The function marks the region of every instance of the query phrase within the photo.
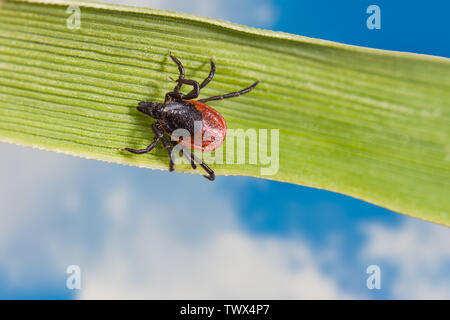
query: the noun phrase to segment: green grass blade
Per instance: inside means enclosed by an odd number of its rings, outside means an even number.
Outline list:
[[[188,78],[202,80],[209,71],[209,57],[216,56],[217,74],[212,83],[202,91],[203,98],[249,86],[256,78],[262,82],[251,94],[209,104],[224,115],[229,128],[279,129],[279,172],[272,176],[261,176],[260,166],[249,164],[212,165],[217,174],[255,176],[330,190],[352,196],[418,218],[450,226],[450,59],[362,48],[286,34],[254,29],[216,20],[171,12],[78,1],[4,1],[0,2],[0,140],[95,159],[151,168],[168,169],[167,152],[160,146],[152,153],[140,156],[120,153],[119,147],[144,147],[152,140],[151,119],[137,112],[135,108],[140,100],[162,101],[164,94],[174,86],[166,77],[177,75],[177,69],[167,56],[171,49],[185,65]],[[67,29],[66,21],[69,15],[66,10],[69,5],[78,5],[81,10],[81,29]],[[177,170],[190,171],[188,166],[178,166]]]

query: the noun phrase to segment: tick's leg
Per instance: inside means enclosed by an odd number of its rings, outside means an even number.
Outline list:
[[[197,167],[194,162],[197,162],[208,174],[208,176],[203,175],[207,180],[214,181],[215,179],[215,174],[213,170],[212,170],[205,164],[201,160],[196,157],[192,151],[187,149],[182,146],[181,151],[184,156],[191,162],[191,166],[194,170]],[[173,142],[174,146],[178,144],[177,142]]]
[[[208,174],[208,177],[207,175],[203,175],[205,178],[211,181],[214,181],[215,179],[215,175],[214,171],[207,166],[203,161],[199,159],[191,152],[191,156],[193,160],[199,164]]]
[[[182,99],[187,100],[194,99],[198,97],[200,91],[200,87],[197,81],[192,80],[182,79],[183,80],[178,80],[178,82],[183,84],[192,85],[194,89],[187,94],[185,95],[182,95]]]
[[[195,170],[197,167],[195,163],[194,162],[194,157],[192,152],[191,151],[187,151],[187,153],[183,147],[181,153],[185,156],[185,158],[189,160],[192,168]]]
[[[259,82],[260,81],[257,81],[249,87],[237,92],[234,92],[219,96],[216,96],[203,99],[199,99],[198,101],[203,102],[207,102],[209,101],[220,100],[235,97],[245,94],[251,91]]]
[[[215,74],[215,64],[212,58],[210,62],[211,67],[210,72],[208,76],[200,85],[200,89],[204,88],[212,79]]]
[[[166,93],[165,98],[165,103],[170,100],[180,101],[182,98],[182,94],[178,92],[173,91],[171,92]]]
[[[156,132],[155,129],[156,126],[160,126],[158,122],[155,122],[152,126],[153,131],[155,132],[155,136],[153,142],[144,149],[140,149],[138,150],[130,148],[125,148],[120,151],[125,150],[132,153],[137,154],[142,154],[150,152],[157,144],[160,139],[161,139],[161,135]]]
[[[152,143],[145,148],[146,149],[135,150],[137,149],[126,148],[120,150],[125,150],[132,153],[137,154],[142,154],[150,152],[157,144],[159,140],[157,137],[155,137]]]
[[[160,124],[159,122],[155,122],[154,124],[153,122],[152,128],[155,134],[157,139],[162,141],[163,144],[167,151],[168,151],[169,155],[170,162],[169,167],[169,171],[173,171],[174,169],[174,163],[171,156],[172,150],[172,148],[170,144],[166,138],[164,137],[164,133],[160,126]]]
[[[164,146],[168,152],[170,160],[169,167],[169,171],[174,171],[174,163],[172,157],[172,147],[170,143],[166,138],[167,137],[162,136],[161,139],[162,142]]]
[[[195,165],[193,157],[188,155],[192,153],[189,151],[185,151],[188,149],[185,149],[182,145],[180,151],[181,153],[186,159],[190,161],[191,166],[194,170],[196,169],[196,165]],[[179,144],[178,142],[174,141],[172,143],[173,147],[174,147]]]
[[[183,66],[181,62],[173,55],[172,54],[170,50],[169,54],[174,63],[178,66],[179,72],[179,76],[178,80],[183,80],[185,75],[184,67]],[[178,82],[173,91],[176,93],[178,93],[182,85],[182,83]]]

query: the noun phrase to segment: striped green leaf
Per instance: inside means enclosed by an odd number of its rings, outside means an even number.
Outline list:
[[[143,148],[153,137],[150,127],[151,119],[139,113],[135,107],[142,100],[161,101],[174,84],[166,78],[177,75],[177,69],[168,56],[169,49],[185,64],[187,77],[201,80],[209,73],[209,58],[216,56],[217,76],[202,92],[202,98],[247,87],[256,79],[262,81],[253,92],[235,99],[211,102],[211,106],[223,114],[230,129],[279,129],[279,170],[274,176],[261,175],[261,164],[212,164],[217,174],[254,176],[330,190],[349,195],[409,215],[449,226],[450,196],[450,59],[362,48],[298,36],[250,28],[212,19],[177,13],[80,1],[52,0],[15,1],[5,0],[0,3],[0,140],[95,159],[150,168],[168,169],[168,153],[160,146],[149,154],[137,156],[118,151],[123,147]],[[70,4],[80,7],[81,24],[79,29],[73,28],[73,11],[67,11]],[[187,165],[179,165],[176,170],[191,171]],[[247,158],[257,151],[246,147]],[[226,155],[238,150],[226,148]]]

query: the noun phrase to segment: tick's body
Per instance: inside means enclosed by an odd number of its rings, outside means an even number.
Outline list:
[[[184,69],[181,63],[177,58],[170,54],[170,56],[177,65],[179,69],[179,75],[178,82],[173,91],[166,94],[164,103],[148,102],[140,102],[137,109],[142,112],[157,120],[152,126],[155,136],[154,140],[147,148],[140,150],[125,148],[125,150],[137,154],[142,154],[151,151],[156,145],[161,140],[165,148],[168,150],[170,158],[170,171],[174,171],[174,166],[171,155],[172,153],[172,146],[163,134],[165,133],[171,136],[175,143],[180,143],[183,147],[191,149],[191,148],[203,151],[212,151],[221,146],[226,136],[226,124],[224,119],[217,111],[205,104],[208,101],[219,100],[238,96],[251,91],[258,83],[258,81],[251,86],[243,90],[223,95],[197,100],[191,100],[198,97],[201,88],[205,87],[211,80],[215,73],[215,65],[211,59],[211,70],[207,78],[200,84],[193,80],[184,79]],[[182,149],[184,154],[190,160],[192,168],[196,168],[195,163],[199,164],[208,174],[207,179],[214,180],[215,176],[213,171],[199,159],[185,149]],[[184,129],[188,131],[190,136],[189,138],[184,137],[181,141],[179,137],[173,137],[172,134],[176,129]],[[193,89],[187,95],[179,92],[183,84],[192,85]],[[195,139],[198,137],[202,139]]]
[[[179,102],[175,101],[171,101],[165,104],[157,118],[164,132],[171,136],[176,129],[186,129],[189,133],[191,138],[179,141],[183,146],[203,151],[213,151],[222,145],[226,135],[226,124],[222,115],[212,108],[202,102],[191,100],[186,100]],[[202,139],[196,142],[194,138],[196,135]],[[194,126],[196,121],[201,125]]]

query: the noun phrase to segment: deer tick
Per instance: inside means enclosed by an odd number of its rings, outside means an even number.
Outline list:
[[[157,121],[152,124],[152,129],[155,134],[153,142],[144,149],[138,150],[127,148],[123,150],[136,154],[142,154],[150,152],[160,140],[168,152],[170,160],[169,171],[174,171],[174,163],[172,159],[172,150],[175,145],[180,144],[182,148],[181,151],[185,157],[189,160],[192,168],[196,170],[196,164],[200,165],[207,173],[204,177],[212,181],[215,179],[214,171],[208,167],[205,163],[186,148],[204,151],[213,151],[222,145],[225,139],[227,130],[226,123],[222,115],[205,103],[210,101],[219,100],[235,97],[250,92],[260,81],[256,81],[250,86],[242,90],[218,96],[195,100],[199,96],[200,90],[206,86],[212,79],[215,74],[215,64],[212,58],[210,62],[211,67],[210,72],[206,79],[200,85],[197,81],[185,79],[185,72],[182,64],[170,51],[169,55],[178,68],[179,74],[176,85],[172,91],[166,94],[164,103],[142,101],[138,105],[137,109],[141,112],[151,117]],[[172,134],[176,129],[184,129],[189,132],[190,138],[173,137]],[[189,93],[185,94],[180,92],[182,85],[188,85],[194,87]],[[195,134],[201,134],[202,139],[200,145],[194,138]],[[174,143],[174,145],[171,144],[164,134],[170,135]],[[201,123],[201,127],[193,125],[197,122]]]

